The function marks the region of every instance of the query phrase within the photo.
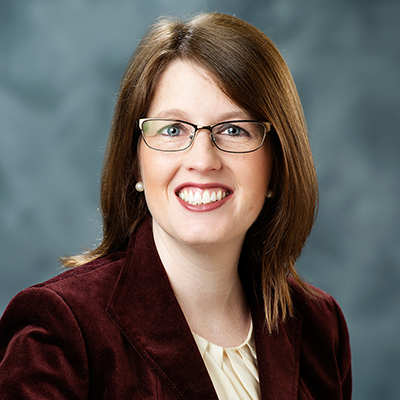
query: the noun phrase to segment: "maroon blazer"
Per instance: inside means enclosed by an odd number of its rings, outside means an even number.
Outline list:
[[[1,400],[16,399],[141,399],[158,399],[217,400],[217,396],[188,325],[173,292],[154,245],[150,223],[145,221],[131,238],[127,249],[66,272],[46,282],[21,291],[9,304],[0,322],[0,396]],[[262,303],[251,299],[251,304],[262,399],[280,400],[299,399],[341,400],[351,398],[351,368],[348,331],[343,315],[332,297],[324,293],[318,302],[311,301],[292,283],[296,317],[279,326],[279,333],[268,334],[264,327],[264,313]]]

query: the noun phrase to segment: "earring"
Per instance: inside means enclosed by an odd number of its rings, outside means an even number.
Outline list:
[[[138,192],[143,192],[144,190],[143,182],[140,181],[136,183],[135,188]]]
[[[270,199],[271,198],[273,197],[273,191],[269,190],[267,193],[266,197]]]

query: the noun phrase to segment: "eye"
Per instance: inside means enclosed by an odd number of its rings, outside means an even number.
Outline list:
[[[227,133],[232,136],[237,136],[241,134],[241,129],[235,126],[230,126],[230,127],[226,129]]]
[[[180,124],[170,124],[172,125],[168,125],[160,129],[157,134],[160,135],[170,136],[170,137],[186,135],[187,133],[184,128],[185,127],[180,126]]]
[[[233,137],[246,137],[250,136],[248,131],[245,129],[237,125],[229,124],[224,124],[226,125],[219,126],[218,129],[217,134],[223,135],[227,135]]]

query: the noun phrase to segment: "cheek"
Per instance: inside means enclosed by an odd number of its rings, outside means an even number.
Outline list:
[[[159,188],[160,190],[161,184],[159,180],[160,176],[161,175],[156,173],[157,165],[152,161],[152,157],[147,155],[145,149],[141,154],[139,158],[139,166],[140,178],[144,186],[144,190],[143,194],[145,197],[146,203],[149,210],[152,215],[157,214],[157,199],[161,200],[160,199]]]
[[[163,153],[152,150],[142,143],[139,150],[139,169],[140,177],[144,185],[144,193],[148,204],[150,204],[161,200],[161,196],[168,192],[170,183],[176,172],[176,164],[169,153]]]
[[[253,161],[248,171],[247,177],[249,185],[253,188],[251,191],[260,197],[260,201],[263,204],[268,191],[268,187],[270,182],[272,170],[272,161],[271,152],[269,148],[267,148],[262,150]]]
[[[150,149],[141,141],[138,147],[138,157],[139,163],[138,167],[141,181],[142,180],[145,185],[145,190],[149,185],[149,188],[157,177],[157,175],[155,172],[158,168],[157,163],[157,159],[155,156],[154,151]]]
[[[149,200],[151,200],[151,194],[153,190],[153,186],[154,180],[154,174],[152,170],[152,167],[154,164],[151,159],[151,155],[148,151],[145,145],[141,142],[138,149],[138,167],[140,179],[144,185],[144,193],[146,201],[149,206]]]

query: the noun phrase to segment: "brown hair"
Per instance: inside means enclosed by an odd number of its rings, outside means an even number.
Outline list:
[[[269,135],[273,151],[273,170],[270,188],[274,194],[272,198],[267,200],[258,218],[246,235],[246,246],[250,246],[257,265],[255,275],[261,283],[266,313],[266,322],[270,332],[277,327],[280,315],[283,320],[294,313],[287,276],[291,274],[306,292],[312,292],[298,275],[295,268],[295,262],[299,256],[314,223],[318,198],[317,180],[301,105],[295,85],[287,65],[272,41],[259,30],[251,25],[232,16],[214,13],[205,13],[184,22],[173,19],[162,19],[153,25],[141,41],[132,57],[122,79],[104,163],[101,184],[101,207],[103,222],[103,240],[97,248],[83,255],[61,259],[65,266],[73,267],[106,255],[122,246],[128,239],[140,221],[149,213],[143,194],[136,191],[134,187],[138,176],[137,146],[140,135],[136,123],[139,118],[146,117],[159,77],[172,60],[180,58],[195,62],[210,72],[226,95],[256,119],[270,121],[274,126]]]

